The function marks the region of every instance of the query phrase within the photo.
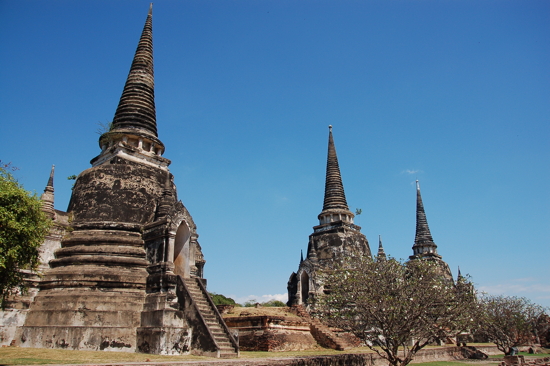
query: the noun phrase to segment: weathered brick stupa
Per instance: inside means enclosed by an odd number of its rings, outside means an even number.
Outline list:
[[[154,89],[152,30],[152,7],[148,13],[141,37],[110,129],[100,136],[99,143],[102,152],[91,160],[92,167],[82,172],[77,178],[69,205],[70,227],[39,285],[39,291],[29,309],[24,325],[18,329],[15,341],[18,346],[96,350],[136,351],[165,354],[193,353],[221,357],[238,356],[238,347],[206,291],[203,276],[204,261],[195,225],[190,214],[178,198],[172,175],[168,168],[170,161],[162,156],[166,148],[157,135]]]
[[[322,212],[318,215],[319,225],[313,227],[314,232],[310,235],[306,259],[301,258],[298,273],[292,273],[287,285],[288,293],[288,305],[308,305],[308,299],[323,292],[323,286],[317,275],[317,271],[337,268],[346,258],[352,257],[365,256],[371,257],[370,247],[365,235],[360,232],[361,227],[353,223],[354,215],[348,207],[345,195],[332,132],[332,126],[329,126],[329,134],[324,201]]]
[[[412,248],[413,250],[413,255],[409,257],[409,260],[423,259],[435,262],[441,270],[441,274],[452,282],[452,275],[448,264],[442,260],[442,256],[437,253],[437,246],[432,237],[428,224],[422,199],[418,180],[416,180],[417,201],[416,208],[416,230],[414,244]]]

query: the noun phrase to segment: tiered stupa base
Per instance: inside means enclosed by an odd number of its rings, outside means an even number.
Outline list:
[[[124,230],[81,230],[72,232],[62,243],[63,248],[57,251],[57,258],[51,262],[53,268],[47,272],[40,286],[41,290],[35,298],[28,313],[24,326],[20,328],[17,338],[18,345],[22,347],[55,348],[90,350],[99,350],[114,349],[121,351],[136,352],[136,331],[141,322],[141,313],[146,295],[147,263],[140,233]]]

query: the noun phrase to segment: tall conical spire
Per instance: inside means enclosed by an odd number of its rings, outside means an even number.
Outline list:
[[[324,198],[323,211],[331,209],[349,210],[345,195],[340,171],[334,142],[332,132],[332,127],[330,124],[329,129],[329,134],[328,151],[326,173],[325,193]]]
[[[94,167],[110,161],[117,155],[132,160],[166,169],[170,161],[162,157],[165,149],[164,144],[158,139],[154,95],[153,47],[152,34],[152,4],[151,4],[132,64],[112,123],[109,127],[109,130],[102,134],[99,143],[102,153],[90,161]]]
[[[377,260],[384,260],[386,259],[386,255],[382,245],[381,235],[379,235],[379,243],[377,256]]]
[[[154,91],[153,47],[152,32],[152,4],[151,4],[141,36],[122,95],[119,102],[112,124],[112,130],[139,130],[146,134],[151,134],[157,138],[156,114],[155,110]]]
[[[52,166],[48,182],[44,190],[44,192],[41,196],[42,205],[42,209],[52,220],[55,216],[54,201],[54,173],[55,165]]]
[[[413,247],[413,256],[435,256],[440,257],[437,253],[437,246],[434,242],[428,225],[424,208],[420,191],[419,183],[417,179],[416,183],[417,195],[416,222],[416,228],[415,241]]]
[[[329,124],[329,134],[328,149],[326,171],[326,177],[323,210],[318,216],[319,221],[321,225],[329,224],[335,222],[340,221],[353,224],[354,214],[349,210],[345,195],[340,171],[332,131],[332,126]]]

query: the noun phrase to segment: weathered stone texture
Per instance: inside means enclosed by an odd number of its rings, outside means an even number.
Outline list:
[[[347,225],[343,225],[330,228],[314,227],[324,230],[316,232],[310,236],[310,243],[316,251],[317,260],[320,268],[327,269],[334,268],[340,264],[344,259],[352,257],[370,256],[370,250],[368,242],[365,236],[358,230],[356,225]]]
[[[153,221],[156,209],[164,188],[166,177],[166,172],[148,165],[132,162],[119,157],[115,157],[106,164],[90,168],[80,174],[76,182],[68,211],[74,214],[74,223],[94,221],[100,221],[143,224]]]
[[[238,346],[231,336],[202,284],[204,260],[193,220],[184,205],[178,200],[173,178],[168,169],[170,161],[162,157],[164,146],[157,136],[154,97],[152,41],[152,11],[151,7],[111,129],[100,137],[101,154],[92,160],[92,168],[83,171],[76,180],[69,206],[70,219],[66,222],[70,225],[52,259],[51,250],[61,238],[62,230],[47,245],[49,265],[42,280],[37,282],[40,290],[32,301],[23,325],[21,319],[13,316],[5,321],[20,325],[14,337],[17,344],[26,347],[48,347],[72,349],[134,351],[168,354],[196,353],[222,357],[238,357]],[[53,206],[53,170],[44,196],[47,202],[45,208],[51,217],[55,217]]]
[[[226,317],[225,321],[228,327],[233,330],[238,330],[239,338],[239,346],[241,350],[250,351],[299,351],[313,348],[318,344],[311,333],[309,324],[297,317],[273,316],[244,316],[242,317]]]

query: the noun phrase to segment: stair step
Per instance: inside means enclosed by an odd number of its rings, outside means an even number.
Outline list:
[[[195,303],[214,339],[218,347],[220,354],[220,358],[235,358],[239,355],[234,348],[229,337],[220,323],[220,321],[207,296],[199,286],[196,279],[184,279],[188,292]]]

